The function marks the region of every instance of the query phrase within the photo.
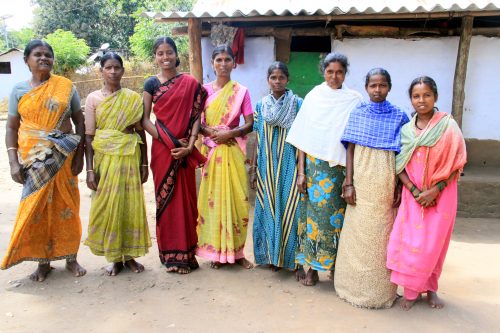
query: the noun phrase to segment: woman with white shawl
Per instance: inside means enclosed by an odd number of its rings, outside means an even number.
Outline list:
[[[338,53],[330,53],[320,63],[325,81],[311,90],[305,98],[301,109],[291,127],[286,141],[299,149],[297,186],[301,196],[301,207],[298,230],[299,238],[296,259],[296,264],[310,266],[307,275],[303,268],[298,269],[296,277],[301,283],[307,286],[314,286],[319,280],[318,271],[330,271],[331,277],[334,270],[339,238],[344,218],[346,203],[341,196],[342,192],[342,185],[345,177],[346,151],[340,140],[351,112],[362,100],[361,94],[346,87],[344,83],[349,64],[346,56]]]

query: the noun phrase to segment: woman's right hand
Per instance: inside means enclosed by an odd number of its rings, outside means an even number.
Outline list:
[[[297,180],[297,187],[299,192],[303,194],[305,194],[307,189],[307,183],[305,174],[299,174]]]
[[[354,185],[343,185],[342,190],[342,195],[347,204],[352,205],[356,205],[356,191]]]
[[[249,173],[249,177],[250,187],[252,190],[256,190],[257,186],[256,168],[257,167],[250,167]]]
[[[95,191],[97,190],[97,181],[96,176],[94,171],[89,171],[91,172],[87,172],[86,182],[89,189]]]
[[[24,172],[22,165],[17,161],[15,161],[10,163],[10,166],[11,178],[17,183],[24,185],[25,181],[24,176],[23,170]]]

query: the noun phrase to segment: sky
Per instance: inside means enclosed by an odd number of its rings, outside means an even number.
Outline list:
[[[1,0],[2,4],[0,7],[0,17],[7,15],[11,15],[13,16],[4,20],[8,30],[18,30],[24,27],[30,26],[32,22],[33,18],[31,0]],[[0,24],[2,24],[1,20]],[[8,5],[5,4],[8,3]]]

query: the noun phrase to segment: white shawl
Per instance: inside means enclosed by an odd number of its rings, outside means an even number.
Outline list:
[[[311,90],[306,96],[300,109],[289,131],[286,141],[311,156],[328,162],[331,167],[338,165],[346,166],[346,150],[341,141],[341,137],[343,133],[351,112],[362,100],[361,94],[354,90],[349,89],[343,84],[341,89],[332,89],[324,82]]]

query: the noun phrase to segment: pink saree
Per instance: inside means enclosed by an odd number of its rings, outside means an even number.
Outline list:
[[[387,259],[387,267],[392,270],[391,277],[392,282],[405,288],[405,298],[411,300],[416,299],[420,293],[430,291],[436,292],[438,288],[438,282],[446,255],[455,221],[457,206],[457,175],[440,194],[434,207],[423,208],[413,197],[409,190],[403,187],[402,200],[391,234],[388,246]],[[412,182],[421,190],[425,190],[433,186],[439,181],[447,179],[455,171],[461,171],[466,163],[466,155],[464,139],[458,126],[452,118],[443,112],[436,112],[426,128],[419,132],[415,126],[415,118],[406,125],[406,133],[410,133],[416,138],[435,128],[441,121],[447,122],[446,127],[436,142],[431,146],[417,146],[406,165],[405,169]]]

